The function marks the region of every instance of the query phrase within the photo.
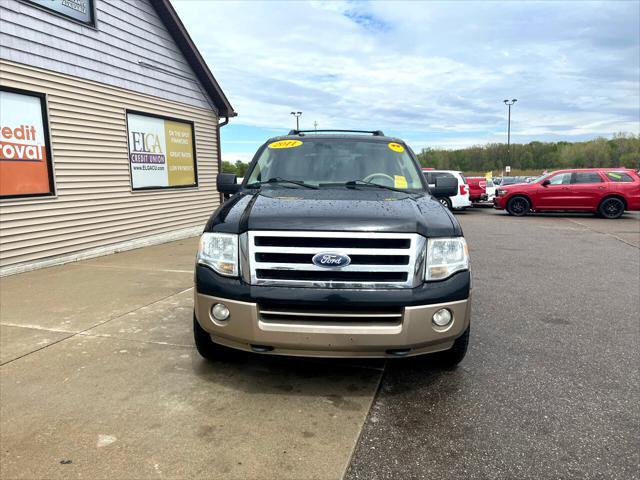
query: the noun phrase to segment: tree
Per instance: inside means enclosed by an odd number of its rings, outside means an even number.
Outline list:
[[[230,173],[234,174],[238,177],[244,177],[246,173],[248,168],[248,164],[243,162],[240,160],[236,160],[235,164],[227,161],[222,161],[222,173]]]
[[[507,144],[497,143],[475,146],[462,149],[452,150],[425,148],[418,155],[418,160],[423,167],[479,172],[484,171],[499,171],[509,163],[514,169],[525,170],[539,170],[561,168],[602,167],[622,167],[640,169],[640,136],[628,133],[617,133],[609,140],[602,138],[581,142],[542,142],[536,141],[525,144],[511,144],[511,161],[508,160]]]

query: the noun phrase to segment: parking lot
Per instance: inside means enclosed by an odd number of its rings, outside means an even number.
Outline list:
[[[612,221],[585,215],[536,215],[514,218],[488,208],[458,214],[471,250],[473,283],[471,351],[456,370],[444,371],[424,360],[354,361],[295,359],[242,354],[229,363],[206,364],[192,346],[193,261],[197,239],[185,240],[3,278],[0,282],[1,329],[0,406],[1,478],[317,478],[321,479],[448,478],[638,478],[640,416],[639,399],[640,217],[637,212]]]

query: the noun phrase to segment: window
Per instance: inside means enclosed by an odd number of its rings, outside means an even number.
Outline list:
[[[571,179],[572,173],[568,172],[570,173],[560,173],[553,176],[549,178],[549,184],[552,185],[564,185],[569,184],[571,183]]]
[[[43,94],[2,87],[0,91],[0,198],[10,198],[54,195],[54,185],[45,98]]]
[[[193,123],[186,121],[135,112],[127,112],[128,146],[132,188],[134,190],[191,187],[197,186],[197,172]]]
[[[573,182],[575,184],[588,184],[599,183],[604,182],[600,176],[597,172],[575,172]]]
[[[54,13],[72,20],[86,25],[95,26],[94,15],[94,0],[26,0],[27,2]]]
[[[609,180],[615,182],[622,182],[629,183],[634,182],[633,176],[632,178],[628,173],[622,172],[606,172],[606,175]]]
[[[436,178],[456,178],[453,174],[445,172],[433,172],[429,174],[430,176],[430,180],[429,178],[428,183],[434,185],[436,180]]]

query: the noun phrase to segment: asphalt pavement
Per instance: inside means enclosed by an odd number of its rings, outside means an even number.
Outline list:
[[[7,277],[0,280],[0,479],[100,478],[145,479],[149,478],[304,479],[488,478],[493,479],[638,478],[639,464],[640,214],[630,214],[610,222],[587,215],[535,215],[517,219],[490,209],[477,209],[459,214],[472,254],[473,298],[470,352],[457,369],[441,370],[429,358],[369,361],[317,360],[243,354],[226,363],[208,363],[199,357],[192,342],[193,264],[197,239],[190,239]]]
[[[589,215],[545,214],[514,218],[493,210],[477,209],[459,215],[472,255],[473,301],[470,352],[456,370],[444,371],[426,362],[389,361],[347,473],[346,479],[434,478],[541,479],[591,478],[628,479],[639,478],[640,412],[639,378],[640,302],[640,217],[636,212],[616,221],[599,219]]]

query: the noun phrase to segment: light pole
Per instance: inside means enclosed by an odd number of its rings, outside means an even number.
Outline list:
[[[317,121],[314,121],[314,130],[318,131],[317,130],[317,128],[318,124]]]
[[[297,112],[291,112],[290,114],[294,116],[296,119],[296,130],[300,131],[299,130],[299,118],[302,114],[303,113],[299,111]]]
[[[517,101],[517,99],[513,99],[510,101],[506,99],[505,98],[504,103],[504,104],[508,106],[508,159],[509,165],[511,164],[510,147],[510,128],[511,110],[511,106],[515,104]]]

